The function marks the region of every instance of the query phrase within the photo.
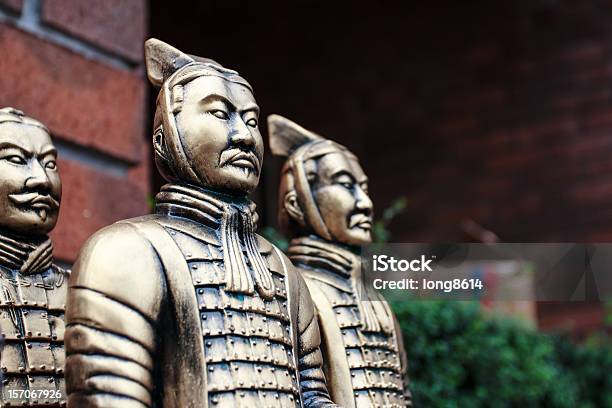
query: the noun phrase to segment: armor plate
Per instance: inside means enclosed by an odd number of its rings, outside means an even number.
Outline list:
[[[1,396],[2,407],[18,406],[53,407],[65,406],[65,386],[63,378],[64,356],[64,303],[66,288],[65,272],[54,266],[42,274],[23,275],[16,271],[0,267],[1,280],[0,301],[0,324],[5,345],[2,354],[1,368],[3,372],[3,384]]]
[[[299,406],[299,391],[295,365],[292,353],[291,325],[287,304],[285,278],[282,272],[272,270],[276,291],[271,300],[263,300],[256,291],[253,295],[224,291],[224,269],[222,247],[202,241],[184,232],[166,228],[183,254],[191,272],[193,284],[200,311],[204,341],[204,349],[207,371],[208,398],[210,405],[244,407],[282,407]]]

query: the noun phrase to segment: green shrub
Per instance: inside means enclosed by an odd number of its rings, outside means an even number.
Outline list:
[[[542,334],[521,324],[517,321],[484,316],[478,304],[468,302],[415,301],[411,302],[394,302],[393,306],[401,325],[408,354],[411,385],[415,407],[612,407],[612,348],[600,345],[577,346],[560,337]]]
[[[559,362],[565,373],[573,384],[576,392],[577,406],[587,408],[612,407],[612,349],[607,338],[594,337],[583,346],[576,346],[567,339],[560,337],[554,337],[555,347]]]

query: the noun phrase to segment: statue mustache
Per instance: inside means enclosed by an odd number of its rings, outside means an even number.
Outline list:
[[[58,209],[60,205],[59,201],[47,194],[42,194],[38,192],[23,192],[25,193],[12,194],[8,196],[15,204],[20,205],[31,205],[40,204],[47,205],[51,209]]]
[[[372,216],[369,215],[361,212],[359,212],[351,215],[349,219],[349,223],[348,227],[353,228],[361,224],[368,223],[370,228],[372,225]]]
[[[230,148],[223,151],[220,156],[219,166],[221,167],[234,161],[244,159],[250,161],[253,165],[258,175],[260,171],[260,162],[259,160],[253,151],[246,151],[239,148]]]

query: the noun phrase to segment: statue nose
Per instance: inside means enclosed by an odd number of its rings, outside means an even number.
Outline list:
[[[36,160],[34,160],[32,175],[26,180],[25,185],[26,188],[32,190],[47,190],[50,186],[50,182],[48,177],[45,171],[40,163]]]
[[[250,146],[254,146],[254,139],[250,134],[249,132],[238,132],[231,136],[231,142],[234,144]]]
[[[231,142],[234,144],[252,147],[255,143],[255,140],[248,127],[241,119],[236,122],[238,122],[231,137]]]
[[[357,199],[356,206],[358,209],[363,211],[369,214],[371,214],[373,209],[373,204],[369,196],[362,188],[358,186],[357,189]]]

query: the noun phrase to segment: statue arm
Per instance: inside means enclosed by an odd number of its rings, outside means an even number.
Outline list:
[[[298,342],[298,354],[299,362],[300,386],[303,398],[304,407],[310,408],[329,407],[338,407],[330,399],[323,370],[323,358],[320,348],[321,340],[318,322],[310,294],[302,277],[298,273],[299,297],[298,322],[299,335]]]
[[[150,243],[129,224],[116,224],[96,234],[85,244],[70,276],[66,316],[67,325],[65,338],[66,356],[66,381],[69,408],[103,407],[136,408],[151,407],[153,403],[155,342],[154,330],[160,311],[165,288],[161,266],[156,254]]]

